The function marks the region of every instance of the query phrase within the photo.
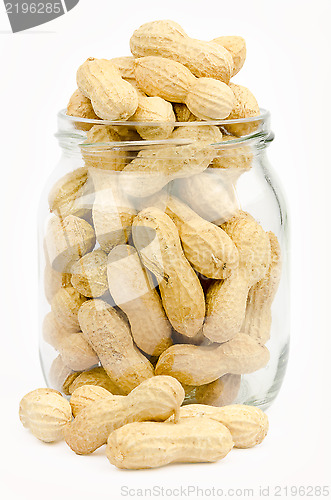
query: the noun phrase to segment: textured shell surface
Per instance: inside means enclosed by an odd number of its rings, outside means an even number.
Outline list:
[[[204,462],[214,462],[223,458],[231,451],[233,444],[231,435],[227,428],[214,420],[204,417],[198,419],[184,419],[177,424],[169,423],[157,423],[151,422],[131,423],[111,433],[108,439],[106,453],[110,462],[120,468],[133,469],[154,468],[177,462],[187,462],[191,463]]]
[[[176,179],[173,183],[173,192],[199,215],[206,220],[214,223],[218,225],[227,221],[239,211],[239,204],[233,183],[218,169],[208,169],[203,172],[192,175],[183,179]]]
[[[83,193],[82,189],[87,181],[87,170],[85,167],[81,167],[67,174],[57,181],[50,191],[48,199],[50,210],[58,215],[65,217],[70,214],[79,215],[79,211],[75,211],[75,206],[74,202],[80,197],[81,193]]]
[[[174,179],[185,178],[204,171],[212,161],[215,156],[215,150],[209,143],[201,142],[178,146],[168,146],[155,150],[151,149],[139,152],[136,158],[129,163],[123,171],[123,188],[128,195],[135,197],[145,197],[153,195],[162,189],[170,182]]]
[[[222,120],[228,117],[232,111],[235,104],[235,97],[231,88],[221,81],[211,78],[198,78],[191,86],[185,101],[186,105],[193,114],[202,120]]]
[[[68,367],[64,363],[62,358],[60,354],[53,360],[48,375],[48,379],[50,383],[53,388],[64,392],[63,388],[68,378],[72,376],[74,372]]]
[[[42,328],[43,340],[49,344],[57,350],[58,350],[59,346],[61,342],[64,337],[70,334],[70,332],[67,332],[63,327],[57,320],[53,312],[48,312],[44,318]]]
[[[120,57],[112,58],[110,61],[114,64],[120,72],[122,78],[127,79],[134,79],[134,72],[135,58],[131,56],[122,56]]]
[[[81,332],[77,333],[72,333],[64,337],[60,343],[59,347],[59,351],[63,360],[64,364],[70,368],[75,371],[80,371],[87,370],[98,364],[99,360],[96,354],[88,343],[83,336]]]
[[[140,352],[133,342],[129,325],[116,310],[100,299],[93,299],[88,301],[80,308],[78,317],[81,328],[86,339],[98,356],[103,367],[109,376],[122,391],[127,394],[129,392],[147,378],[153,377],[154,373],[153,367],[146,357]]]
[[[251,406],[238,404],[232,405],[227,405],[220,408],[201,404],[192,404],[184,406],[180,410],[180,419],[196,417],[207,417],[219,422],[228,428],[232,436],[234,442],[234,446],[238,448],[249,448],[261,443],[267,434],[269,425],[267,416],[261,409]]]
[[[221,226],[234,242],[238,249],[241,268],[244,268],[246,276],[249,280],[252,286],[265,275],[270,265],[271,254],[270,241],[268,236],[259,223],[248,213],[241,211]]]
[[[171,21],[166,20],[162,21],[156,21],[144,24],[134,32],[131,38],[130,43],[131,52],[137,57],[150,56],[161,56],[181,63],[187,67],[196,77],[210,77],[219,79],[228,84],[233,72],[233,61],[231,53],[222,46],[218,44],[203,41],[191,38],[187,35],[181,26]]]
[[[206,299],[206,317],[203,329],[203,333],[209,340],[222,343],[234,338],[240,331],[245,317],[246,303],[249,290],[249,279],[246,270],[236,268],[233,272],[227,279],[214,282],[208,289]]]
[[[231,82],[229,86],[233,93],[235,98],[235,104],[229,116],[229,119],[238,119],[254,117],[260,115],[260,109],[257,100],[250,90],[243,86]],[[258,127],[258,122],[247,122],[249,123],[231,124],[227,125],[226,129],[232,134],[240,137],[254,132]]]
[[[95,113],[90,99],[83,94],[78,88],[71,97],[67,106],[67,115],[80,118],[95,120],[100,119]],[[74,126],[78,129],[87,131],[91,128],[91,124],[87,123],[80,123],[76,122]]]
[[[216,43],[221,45],[228,51],[229,51],[232,56],[233,60],[233,66],[232,77],[236,75],[240,70],[243,66],[246,58],[246,43],[244,38],[240,36],[222,36],[212,40],[212,43]]]
[[[157,208],[150,208],[139,213],[133,224],[133,237],[135,245],[138,250],[143,263],[158,279],[163,305],[169,320],[176,331],[193,338],[201,328],[205,313],[205,304],[203,291],[197,276],[184,255],[176,226],[169,216]]]
[[[199,118],[195,117],[187,107],[186,104],[180,103],[173,103],[173,107],[177,122],[186,122],[197,121],[198,119]]]
[[[228,277],[238,265],[239,261],[238,251],[229,236],[219,227],[207,221],[194,212],[189,206],[183,203],[177,197],[169,197],[166,212],[172,219],[177,227],[185,255],[196,271],[207,277],[215,279],[222,279]]]
[[[84,95],[90,99],[95,113],[101,118],[107,120],[126,120],[132,116],[138,107],[138,95],[134,87],[128,82],[121,78],[121,74],[114,63],[109,60],[89,58],[79,68],[77,72],[77,83],[78,87]]]
[[[58,391],[51,389],[42,389],[33,390],[21,399],[19,411],[19,416],[23,426],[29,429],[35,437],[45,442],[51,442],[60,440],[63,436],[63,429],[72,420],[71,408],[69,403]]]
[[[122,138],[114,127],[102,125],[94,125],[86,134],[87,139],[81,146],[82,155],[86,166],[88,169],[93,168],[102,169],[108,171],[121,171],[128,162],[126,149],[117,148],[116,143],[121,142]],[[91,175],[89,175],[91,185],[93,185]],[[93,197],[90,198],[93,204]]]
[[[161,300],[154,286],[152,278],[148,272],[143,266],[135,248],[129,245],[118,245],[109,253],[107,269],[109,288],[110,292],[116,303],[126,314],[130,323],[132,335],[137,346],[149,355],[159,355],[168,347],[172,344],[171,337],[171,326],[167,319]]]
[[[212,168],[225,169],[229,172],[230,178],[232,178],[234,183],[236,182],[239,176],[252,168],[253,154],[251,147],[247,146],[237,145],[233,147],[224,149],[220,144],[217,149],[217,155],[214,159],[211,165]],[[222,137],[222,141],[231,141],[238,138],[231,135],[225,135]]]
[[[68,393],[71,394],[77,389],[86,385],[91,385],[101,387],[115,395],[124,393],[116,386],[114,381],[110,378],[102,366],[96,367],[78,374],[78,375],[71,383],[68,388]]]
[[[270,231],[267,233],[270,240],[271,250],[271,260],[269,268],[265,276],[250,289],[248,294],[245,317],[241,330],[257,340],[262,344],[266,343],[269,339],[272,319],[271,314],[271,306],[278,288],[281,276],[282,266],[281,249],[276,236]]]
[[[195,397],[196,401],[200,404],[211,405],[219,407],[227,405],[233,403],[237,396],[240,388],[241,382],[241,375],[227,374],[212,382],[203,386],[197,386],[195,393]]]
[[[96,401],[100,401],[102,399],[109,398],[124,397],[122,396],[115,396],[107,390],[100,386],[92,385],[85,385],[77,388],[72,394],[70,400],[70,404],[72,411],[73,416],[76,417],[79,412],[84,408]]]
[[[154,127],[150,126],[137,126],[137,131],[142,138],[146,140],[157,140],[167,139],[172,133],[176,119],[171,103],[170,103],[159,97],[155,97],[139,96],[139,104],[137,110],[133,116],[131,121],[146,122],[163,122]]]
[[[103,398],[90,404],[81,410],[71,425],[66,428],[65,435],[66,442],[76,453],[81,454],[91,453],[106,442],[109,435],[112,431],[130,422],[149,420],[164,421],[173,414],[178,414],[180,406],[184,399],[185,393],[180,383],[172,377],[160,376],[145,381],[137,387],[126,397]]]
[[[140,88],[149,96],[157,96],[171,102],[184,103],[191,86],[195,83],[196,79],[186,67],[180,63],[172,60],[161,57],[150,56],[148,57],[142,57],[136,60],[135,69],[135,77]]]
[[[181,126],[175,129],[171,135],[171,139],[188,139],[188,141],[197,141],[210,142],[210,144],[218,143],[222,141],[222,133],[217,126],[209,125],[200,125],[195,126],[192,125],[188,126]]]
[[[80,307],[87,299],[82,295],[73,287],[66,287],[59,290],[54,297],[51,304],[51,309],[55,317],[57,322],[68,332],[80,332],[80,326],[78,320],[78,312]]]
[[[45,243],[45,247],[50,264],[56,271],[65,273],[69,272],[72,264],[84,255],[92,250],[95,244],[95,234],[92,226],[84,220],[73,215],[69,215],[62,220],[58,216],[53,216],[49,221],[46,232]]]
[[[95,231],[97,240],[102,250],[107,253],[116,245],[126,243],[131,233],[131,227],[133,219],[136,213],[121,185],[118,173],[106,170],[102,170],[95,168],[90,168],[89,175],[94,185],[95,191],[95,200],[93,205],[92,214]]]
[[[184,345],[174,345],[161,354],[155,369],[156,375],[163,374],[170,375],[178,379],[182,384],[198,386],[207,384],[228,373],[240,375],[240,374],[251,373],[267,365],[269,358],[269,350],[247,335],[240,333],[233,339],[222,344],[211,344],[206,346]]]
[[[44,290],[47,301],[50,303],[57,292],[61,287],[71,286],[71,275],[68,273],[62,273],[57,271],[52,268],[48,261],[44,270]]]
[[[107,255],[102,249],[97,249],[87,254],[74,264],[71,269],[71,284],[77,291],[86,297],[100,297],[108,290],[107,273]]]

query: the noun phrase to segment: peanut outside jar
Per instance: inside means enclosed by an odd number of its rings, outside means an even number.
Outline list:
[[[100,385],[115,394],[127,394],[144,380],[157,373],[175,376],[185,387],[187,403],[201,403],[219,406],[235,402],[267,408],[275,398],[281,386],[287,364],[289,336],[288,227],[286,208],[281,190],[267,159],[266,147],[273,139],[267,110],[255,118],[207,122],[157,123],[112,122],[68,117],[63,110],[58,116],[58,138],[62,153],[61,160],[51,176],[42,198],[40,213],[40,271],[41,279],[40,310],[40,358],[47,385],[68,395],[83,384]]]

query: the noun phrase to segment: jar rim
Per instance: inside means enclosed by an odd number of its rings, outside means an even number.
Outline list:
[[[96,125],[113,126],[119,127],[122,126],[155,126],[167,123],[167,125],[173,125],[177,127],[186,126],[205,126],[209,125],[220,126],[225,126],[235,124],[244,124],[258,121],[262,122],[268,120],[270,117],[270,112],[266,109],[260,107],[260,114],[252,117],[233,119],[213,120],[203,121],[181,122],[173,121],[175,122],[157,122],[155,121],[151,122],[121,121],[114,121],[98,119],[89,119],[67,115],[66,109],[59,110],[58,117],[72,123],[76,123]]]

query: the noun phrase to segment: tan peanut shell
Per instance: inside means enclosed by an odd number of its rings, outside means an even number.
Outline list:
[[[103,367],[109,376],[123,393],[128,393],[143,381],[154,376],[154,371],[152,365],[142,353],[137,348],[133,342],[129,326],[125,320],[118,314],[116,310],[103,301],[96,299],[92,299],[84,304],[79,311],[79,323],[86,339],[98,356]]]
[[[73,416],[76,417],[79,412],[91,404],[102,399],[110,398],[115,399],[113,398],[124,397],[122,396],[115,396],[108,391],[102,387],[93,385],[85,385],[76,389],[71,396],[70,400],[70,404],[72,411]]]
[[[228,118],[229,120],[236,119],[250,118],[259,115],[260,111],[258,103],[255,97],[249,89],[241,85],[230,83],[229,86],[233,93],[235,98],[235,104]],[[256,130],[258,126],[258,121],[253,121],[251,122],[226,125],[226,129],[232,134],[239,137],[250,134]]]
[[[223,223],[229,219],[239,211],[239,205],[233,183],[229,179],[222,171],[214,169],[208,169],[207,171],[182,179],[176,179],[173,184],[174,192],[177,196],[194,210],[199,215],[206,220],[214,223],[218,225]]]
[[[77,83],[78,87],[83,94],[90,99],[95,113],[101,118],[107,120],[126,120],[134,114],[138,106],[138,96],[134,87],[129,83],[122,79],[121,74],[114,63],[105,59],[100,59],[88,58],[79,68],[77,72]]]
[[[124,168],[127,163],[127,154],[125,150],[114,146],[118,143],[122,141],[121,137],[113,127],[102,125],[94,125],[87,133],[85,142],[81,147],[82,154],[86,168],[94,167],[100,169],[120,171]]]
[[[214,283],[208,290],[206,301],[206,317],[202,333],[210,340],[214,342],[225,342],[235,337],[240,331],[245,315],[247,297],[250,287],[262,278],[266,273],[270,263],[270,244],[268,236],[263,229],[251,215],[241,212],[222,226],[237,247],[239,254],[239,267],[228,279]]]
[[[185,100],[185,103],[191,112],[201,120],[221,120],[227,118],[232,111],[235,104],[235,97],[231,87],[220,81],[212,78],[198,78],[190,88]]]
[[[203,291],[196,275],[183,253],[177,229],[171,218],[159,209],[151,207],[140,212],[133,222],[133,237],[135,246],[138,250],[143,263],[157,278],[164,308],[170,322],[176,331],[189,337],[194,337],[202,327],[205,313],[205,304]]]
[[[203,329],[203,333],[210,341],[222,343],[234,338],[240,331],[245,314],[246,304],[250,283],[249,279],[245,270],[237,269],[227,279],[218,281],[212,283],[207,292],[206,299],[206,317]]]
[[[267,416],[261,409],[251,406],[238,404],[219,407],[209,406],[201,404],[192,404],[184,406],[180,410],[180,420],[196,418],[209,418],[223,424],[230,432],[236,448],[251,448],[261,443],[267,434],[269,425]]]
[[[186,104],[192,114],[203,120],[222,119],[227,118],[231,112],[235,103],[235,99],[232,91],[229,86],[218,80],[211,78],[195,78],[193,75],[186,67],[179,63],[165,58],[151,56],[137,59],[135,65],[135,74],[136,80],[139,86],[147,95],[160,97],[168,101]]]
[[[64,394],[68,396],[70,395],[69,389],[71,385],[75,380],[82,372],[80,371],[76,371],[78,372],[72,372],[67,376],[62,384],[61,391]]]
[[[219,45],[190,38],[179,24],[168,20],[162,20],[143,24],[133,34],[130,40],[130,46],[132,54],[137,57],[150,56],[160,56],[174,60],[184,65],[191,70],[194,75],[198,77],[212,77],[228,83],[233,73],[233,62],[231,54],[223,47]]]
[[[103,388],[111,393],[115,395],[122,394],[123,393],[111,378],[107,374],[103,367],[99,366],[80,373],[79,372],[77,377],[73,380],[71,382],[68,387],[68,394],[73,394],[74,391],[83,386],[88,385],[98,386]]]
[[[186,104],[180,103],[173,103],[173,108],[177,122],[188,122],[197,121],[198,119],[199,118],[195,117],[187,107]]]
[[[281,251],[279,243],[276,236],[270,230],[267,234],[270,240],[271,250],[271,260],[269,268],[265,276],[250,289],[248,295],[244,322],[242,326],[241,331],[249,335],[262,344],[266,343],[269,339],[270,335],[271,319],[271,305],[277,291],[281,275],[282,262],[281,261]]]
[[[223,458],[231,451],[233,444],[231,434],[225,426],[216,421],[205,417],[199,418],[183,418],[178,424],[168,423],[142,422],[130,423],[111,433],[108,439],[106,451],[107,457],[112,464],[123,469],[140,469],[161,467],[170,463],[183,462],[187,463],[208,462],[215,462]]]
[[[160,298],[153,284],[152,279],[141,263],[137,252],[135,248],[129,245],[118,245],[109,254],[108,258],[107,271],[109,287],[110,292],[115,302],[125,313],[128,317],[133,338],[137,346],[143,351],[150,355],[157,356],[159,355],[172,344],[171,335],[172,330],[167,318]]]
[[[63,389],[66,384],[67,380],[71,379],[73,374],[73,370],[66,366],[63,361],[60,353],[53,361],[50,368],[47,379],[50,385],[54,388],[61,392],[65,392]]]
[[[191,86],[195,83],[196,79],[188,68],[177,62],[164,58],[151,56],[136,59],[135,68],[135,77],[139,86],[146,95],[159,97],[171,102],[184,103]]]
[[[65,440],[74,452],[78,454],[86,454],[91,453],[107,442],[108,435],[116,429],[130,422],[147,420],[164,421],[173,414],[177,415],[185,394],[183,388],[173,377],[162,376],[150,378],[137,387],[126,397],[107,398],[97,401],[82,409],[71,424],[65,429]]]
[[[228,172],[228,176],[234,184],[241,174],[251,169],[253,158],[253,153],[251,147],[246,145],[247,146],[238,145],[234,143],[234,144],[228,147],[223,147],[219,144],[217,147],[217,153],[210,166],[211,167],[217,169],[224,169],[224,171]],[[222,136],[222,142],[238,140],[235,136],[227,135]]]
[[[160,140],[167,139],[171,134],[174,128],[175,116],[171,103],[159,97],[150,97],[142,95],[139,95],[138,100],[138,107],[135,113],[130,120],[137,122],[160,122],[154,126],[149,125],[136,127],[137,131],[141,137],[146,140]]]
[[[99,360],[96,354],[85,339],[80,331],[77,333],[71,333],[65,336],[60,342],[58,349],[63,361],[66,366],[75,371],[80,371],[87,370],[98,364]]]
[[[172,179],[185,178],[204,171],[214,158],[215,152],[212,146],[206,142],[199,142],[186,145],[178,146],[168,146],[155,149],[151,149],[140,151],[135,159],[132,160],[125,168],[121,177],[123,184],[123,188],[128,195],[135,197],[146,197],[154,194],[164,188]]]
[[[116,66],[120,73],[122,77],[122,78],[132,80],[130,79],[134,79],[134,70],[135,58],[131,56],[122,56],[120,57],[112,58],[110,61]]]
[[[205,125],[196,125],[192,124],[187,126],[180,126],[175,129],[171,135],[171,139],[186,139],[190,142],[199,141],[207,142],[210,144],[218,143],[222,141],[222,133],[217,126]]]
[[[126,243],[131,233],[132,222],[136,212],[131,205],[119,182],[118,174],[109,171],[90,168],[89,175],[92,180],[95,191],[95,200],[93,205],[92,214],[95,231],[97,240],[102,250],[107,253],[116,245]]]
[[[194,268],[198,272],[207,277],[215,279],[222,279],[228,277],[239,264],[239,256],[238,251],[231,239],[221,228],[203,219],[197,214],[192,209],[175,197],[169,197],[166,212],[174,222],[178,230],[185,256]]]
[[[229,405],[218,408],[214,406],[200,405],[193,404],[184,406],[180,410],[180,419],[196,417],[198,418],[207,417],[219,422],[227,427],[231,433],[235,448],[251,448],[261,443],[267,434],[269,426],[268,417],[262,410],[253,406],[241,405]]]
[[[63,438],[63,429],[72,420],[71,408],[69,403],[57,390],[43,388],[37,389],[25,395],[20,402],[19,412],[19,416],[23,426],[29,429],[33,435],[42,441],[47,442],[52,442],[57,441]]]
[[[239,36],[222,36],[212,40],[212,42],[220,45],[224,47],[232,56],[233,62],[233,66],[232,77],[236,75],[240,70],[243,66],[246,58],[246,43],[244,38]]]
[[[71,286],[71,274],[59,272],[53,269],[49,263],[46,264],[44,271],[44,287],[45,297],[50,304],[53,298],[60,288],[64,287]]]
[[[70,332],[80,332],[80,326],[78,320],[78,312],[80,307],[87,299],[78,292],[75,288],[71,287],[66,287],[59,290],[54,297],[51,304],[51,308],[57,322],[61,325],[65,331]]]
[[[43,337],[44,341],[51,345],[56,350],[58,350],[61,343],[64,337],[68,336],[72,332],[67,332],[63,327],[57,320],[53,312],[49,312],[44,318],[42,327]]]
[[[45,246],[49,261],[53,269],[59,272],[66,273],[70,272],[71,266],[84,255],[92,250],[95,244],[95,234],[92,226],[84,220],[73,215],[69,215],[62,220],[54,215],[49,221],[46,232]]]
[[[100,297],[108,290],[107,273],[107,255],[102,249],[97,249],[85,255],[71,267],[71,284],[78,292],[86,297]]]
[[[222,344],[212,344],[207,346],[183,345],[174,345],[167,349],[160,357],[156,366],[155,373],[158,375],[164,374],[172,376],[178,379],[182,384],[197,386],[207,384],[214,381],[224,375],[228,373],[240,375],[254,372],[265,366],[269,360],[269,352],[267,348],[262,346],[248,335],[240,333],[231,340]]]
[[[75,215],[82,218],[87,215],[88,207],[84,207],[79,198],[84,195],[84,189],[87,179],[87,169],[83,167],[70,172],[57,181],[50,191],[48,199],[50,211],[63,218],[69,215]]]
[[[78,88],[71,97],[67,106],[67,115],[79,118],[87,119],[92,120],[98,120],[99,118],[95,113],[91,103],[91,100],[84,95]],[[78,129],[87,131],[93,126],[88,123],[76,122],[74,126]]]
[[[224,406],[233,403],[236,398],[238,394],[241,382],[241,376],[239,375],[227,374],[212,382],[208,384],[197,387],[195,391],[195,398],[197,403],[201,404],[217,406]]]
[[[223,224],[222,227],[230,237],[235,244],[239,251],[240,267],[244,268],[247,276],[252,285],[258,282],[266,273],[270,265],[271,255],[270,241],[268,235],[261,226],[251,215],[243,211],[241,211]]]

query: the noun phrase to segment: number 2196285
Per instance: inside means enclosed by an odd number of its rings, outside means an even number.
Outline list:
[[[18,13],[27,14],[42,14],[46,13],[49,14],[53,13],[55,14],[59,14],[63,11],[61,2],[53,3],[29,3],[25,2],[21,3],[11,3],[9,2],[4,5],[8,14]]]

